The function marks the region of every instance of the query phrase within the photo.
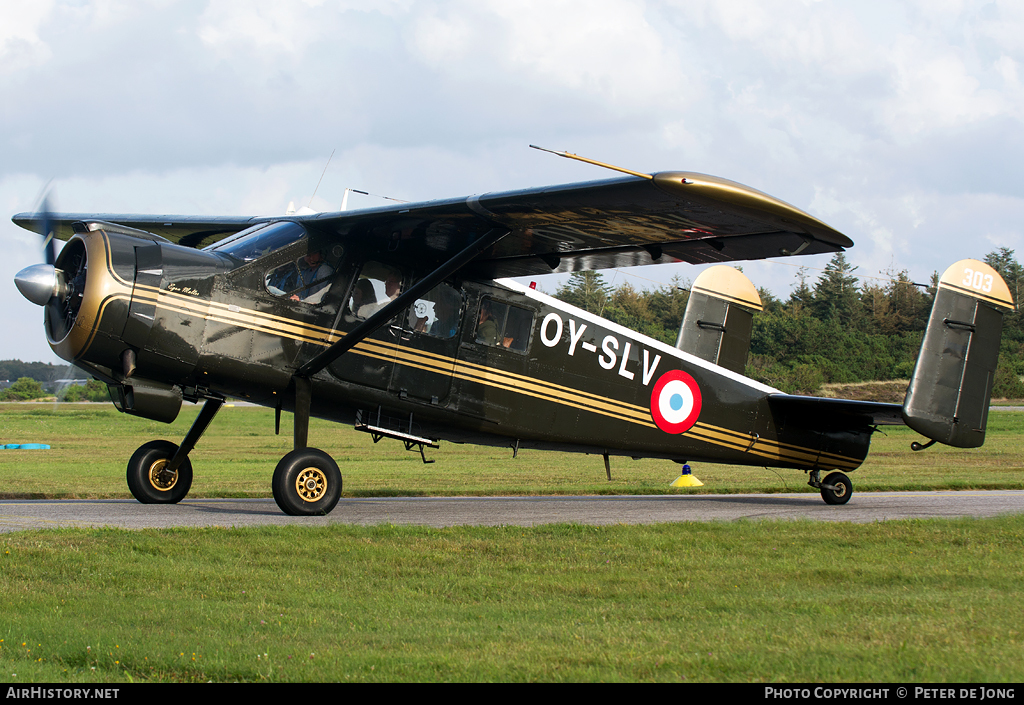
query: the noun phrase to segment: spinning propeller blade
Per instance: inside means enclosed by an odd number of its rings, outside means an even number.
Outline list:
[[[39,207],[37,213],[42,224],[42,230],[44,262],[49,265],[53,265],[55,263],[57,251],[54,235],[54,228],[52,216],[52,210],[50,202],[51,198],[51,191],[47,189],[42,199]]]

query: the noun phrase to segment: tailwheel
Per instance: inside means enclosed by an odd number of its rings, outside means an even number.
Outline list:
[[[826,476],[820,487],[820,492],[823,499],[828,505],[839,505],[846,504],[849,500],[852,494],[853,488],[850,479],[844,474],[840,472],[833,472]]]
[[[163,503],[172,504],[180,502],[190,490],[193,478],[193,472],[190,460],[186,456],[175,471],[168,470],[168,466],[179,446],[168,441],[155,440],[142,445],[132,456],[127,465],[127,484],[132,494],[139,502],[147,504]]]
[[[313,448],[300,448],[292,451],[282,458],[275,470],[272,483],[273,494],[276,502],[284,513],[295,516],[324,515],[330,513],[339,501],[342,487],[342,477],[338,466],[332,458],[324,452]]]

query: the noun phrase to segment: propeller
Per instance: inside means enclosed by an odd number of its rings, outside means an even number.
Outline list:
[[[46,307],[48,328],[55,339],[61,339],[71,330],[77,317],[84,291],[87,268],[85,248],[79,243],[66,251],[62,250],[59,257],[55,240],[57,225],[52,209],[52,191],[47,184],[33,219],[38,227],[34,229],[41,234],[44,264],[31,265],[20,271],[15,277],[16,286],[26,299],[38,305]],[[55,266],[60,259],[60,267]]]
[[[51,208],[51,190],[48,183],[44,188],[42,197],[38,201],[33,220],[37,225],[36,229],[42,236],[42,253],[45,264],[33,265],[22,270],[15,277],[16,286],[28,300],[43,307],[54,297],[62,297],[63,283],[61,273],[54,266],[56,261],[55,224]]]
[[[55,224],[50,203],[51,195],[52,191],[48,187],[44,194],[37,212],[41,225],[41,234],[43,237],[43,251],[45,264],[54,265],[57,254],[55,238]]]

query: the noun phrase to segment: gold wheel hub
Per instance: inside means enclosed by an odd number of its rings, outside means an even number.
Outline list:
[[[295,485],[297,493],[302,500],[308,502],[315,502],[320,500],[327,492],[327,478],[324,472],[318,468],[314,467],[307,467],[298,474]]]
[[[156,490],[163,491],[169,491],[176,485],[178,478],[178,472],[166,470],[170,459],[161,459],[154,462],[150,467],[148,476],[150,483]]]

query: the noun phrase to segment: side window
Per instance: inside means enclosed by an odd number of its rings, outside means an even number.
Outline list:
[[[321,304],[330,286],[335,269],[326,261],[323,250],[314,250],[303,256],[267,271],[265,278],[266,289],[274,295],[311,304]]]
[[[458,331],[462,302],[461,292],[446,284],[440,284],[415,301],[408,311],[407,320],[408,329],[435,337],[448,339],[454,337]]]
[[[486,297],[481,302],[476,332],[476,342],[492,346],[501,347],[522,352],[527,349],[533,321],[533,311]]]
[[[364,320],[398,297],[402,289],[402,272],[396,268],[379,262],[366,262],[353,288],[347,305],[346,321]]]

